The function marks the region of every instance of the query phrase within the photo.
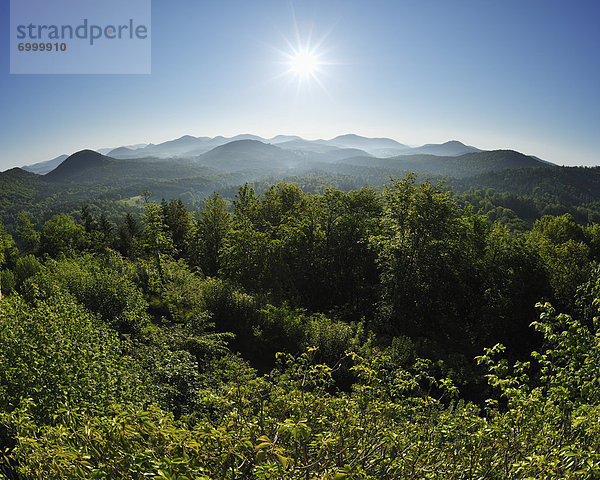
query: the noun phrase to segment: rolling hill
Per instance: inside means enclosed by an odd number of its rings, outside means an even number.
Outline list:
[[[534,167],[548,164],[537,159],[512,150],[496,150],[463,154],[459,156],[411,155],[401,155],[394,157],[386,158],[356,157],[343,160],[337,163],[341,163],[358,166],[383,168],[427,174],[431,174],[459,178],[463,178],[488,172],[513,168]]]
[[[89,180],[91,175],[97,175],[103,170],[110,169],[110,167],[119,164],[116,160],[110,157],[101,154],[92,150],[83,150],[73,154],[60,163],[55,169],[46,174],[46,178],[50,180],[57,181]]]
[[[402,151],[411,148],[406,145],[400,143],[394,140],[387,138],[370,138],[352,134],[347,134],[338,136],[326,142],[329,143],[328,144],[343,148],[353,148],[365,150],[369,153],[374,154],[378,151],[385,150]]]
[[[466,145],[461,142],[454,140],[440,144],[427,144],[420,147],[415,147],[410,150],[410,154],[424,154],[440,156],[458,156],[470,153],[483,152],[478,148]]]
[[[291,168],[298,165],[302,160],[302,158],[290,151],[285,150],[277,146],[250,139],[242,139],[233,141],[217,147],[206,153],[199,156],[194,159],[195,163],[224,171],[232,171],[247,170],[251,171],[262,170],[278,170]]]
[[[489,172],[462,179],[452,183],[456,191],[463,191],[469,189],[492,189],[502,192],[507,192],[522,195],[533,195],[545,197],[560,203],[574,205],[600,202],[600,167],[567,167],[549,166],[542,164],[533,168],[512,168]]]

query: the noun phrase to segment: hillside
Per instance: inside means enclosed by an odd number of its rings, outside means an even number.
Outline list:
[[[41,181],[39,176],[35,174],[19,168],[14,168],[0,173],[0,206],[7,206],[17,204],[25,205],[41,196],[45,190],[45,184]]]
[[[413,153],[425,154],[441,156],[459,156],[468,153],[482,152],[478,148],[466,145],[459,141],[453,140],[454,141],[449,141],[442,144],[427,144],[420,147],[413,148],[410,152]]]
[[[117,161],[112,158],[91,150],[82,150],[71,155],[62,162],[53,170],[46,174],[47,179],[55,181],[66,181],[89,180],[96,175],[100,175],[103,170],[107,170],[112,166],[117,164]]]
[[[463,178],[498,170],[546,165],[541,161],[526,155],[510,150],[498,150],[469,153],[458,156],[412,155],[402,155],[385,159],[358,157],[346,159],[338,163],[369,167],[382,167],[388,169],[396,169],[403,172],[410,171],[418,173],[438,175],[459,178]]]
[[[600,167],[569,167],[547,166],[537,166],[532,168],[520,168],[506,169],[473,176],[453,183],[458,191],[476,188],[484,189],[491,188],[503,192],[509,192],[522,195],[532,195],[541,196],[562,203],[573,205],[587,203],[600,202]]]
[[[287,169],[299,164],[302,159],[295,154],[282,149],[277,146],[264,143],[260,141],[248,139],[243,139],[230,142],[224,145],[217,147],[210,151],[195,158],[195,163],[224,171],[255,170],[268,170]]]
[[[399,150],[410,149],[408,146],[389,138],[370,138],[361,136],[354,134],[347,134],[338,136],[327,141],[326,143],[344,148],[353,148],[366,150],[368,152],[372,153],[372,151],[377,150],[390,149]]]

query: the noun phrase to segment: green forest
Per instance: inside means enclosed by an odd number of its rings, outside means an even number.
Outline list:
[[[399,176],[376,188],[351,184],[353,177],[317,175],[280,183],[263,180],[234,188],[216,176],[201,186],[222,191],[205,197],[160,200],[128,183],[118,199],[92,189],[96,202],[85,202],[81,190],[68,185],[58,193],[32,175],[18,170],[0,177],[0,219],[0,479],[296,479],[300,480],[469,479],[600,479],[600,201],[597,169],[539,168],[483,173],[476,182],[453,179],[448,184],[410,174]]]

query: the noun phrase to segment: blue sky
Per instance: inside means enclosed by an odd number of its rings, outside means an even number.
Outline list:
[[[1,1],[2,33],[0,84],[0,170],[45,160],[82,149],[164,141],[184,135],[209,136],[253,133],[265,137],[290,133],[309,138],[327,138],[346,133],[390,137],[411,146],[457,139],[484,149],[510,148],[566,165],[600,165],[597,141],[600,130],[600,1],[535,1],[318,0],[286,1],[282,0],[152,1],[152,74],[146,75],[9,75],[9,1]],[[316,80],[299,80],[286,71],[288,56],[297,45],[310,43],[320,59]]]

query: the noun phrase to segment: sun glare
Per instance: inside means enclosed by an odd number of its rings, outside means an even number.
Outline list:
[[[290,67],[293,73],[301,77],[307,77],[314,74],[318,66],[318,60],[316,55],[308,51],[297,51],[290,61]]]
[[[325,44],[329,32],[325,33],[322,37],[315,39],[310,28],[308,32],[301,33],[294,19],[294,36],[290,38],[282,34],[283,43],[288,48],[273,48],[280,58],[277,63],[283,66],[282,70],[271,79],[285,79],[287,86],[296,85],[296,96],[313,92],[315,86],[326,94],[328,93],[322,79],[330,77],[329,66],[333,65],[330,56],[331,51]]]

